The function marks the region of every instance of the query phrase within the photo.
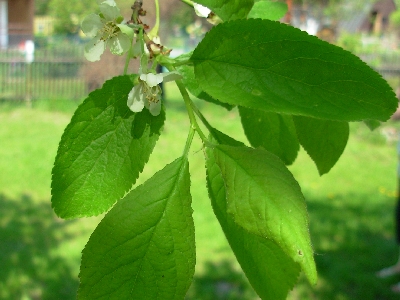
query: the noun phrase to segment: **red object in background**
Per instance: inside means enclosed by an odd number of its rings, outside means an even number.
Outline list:
[[[25,41],[22,41],[18,44],[18,48],[20,52],[24,53],[25,51]]]
[[[288,10],[284,18],[284,22],[288,24],[291,24],[291,20],[292,4],[292,0],[286,0],[287,6],[288,6]]]

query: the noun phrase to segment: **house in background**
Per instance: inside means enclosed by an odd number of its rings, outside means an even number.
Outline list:
[[[364,32],[378,34],[384,33],[389,27],[389,18],[392,12],[396,11],[396,6],[393,0],[380,0],[373,5],[369,11],[369,13],[360,26],[359,31]]]
[[[0,0],[0,47],[1,49],[18,46],[22,42],[33,39],[33,31],[34,9],[34,0]]]
[[[390,27],[390,16],[397,8],[393,0],[379,0],[373,4],[368,7],[365,11],[361,11],[353,14],[351,18],[347,18],[346,20],[341,20],[338,25],[340,31],[344,31],[350,33],[362,33],[380,35],[386,33]]]

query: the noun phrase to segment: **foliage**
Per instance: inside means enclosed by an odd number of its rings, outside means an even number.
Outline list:
[[[55,21],[54,29],[55,33],[66,34],[77,34],[80,29],[80,24],[84,16],[91,12],[95,12],[98,8],[98,7],[95,1],[66,0],[50,0],[49,7],[49,11],[50,15],[54,17]]]
[[[355,54],[362,52],[362,45],[361,36],[358,34],[353,34],[345,32],[342,32],[339,37],[337,41],[337,45],[348,51],[349,51]]]
[[[34,2],[35,6],[35,15],[46,15],[48,12],[48,8],[50,0],[37,0]]]
[[[301,144],[316,164],[320,174],[327,173],[339,158],[347,142],[350,121],[378,122],[387,120],[397,107],[397,99],[388,84],[374,71],[354,55],[338,47],[331,45],[292,27],[268,19],[277,19],[281,11],[263,16],[253,11],[254,1],[214,0],[197,0],[209,9],[208,20],[218,25],[211,29],[193,52],[174,59],[169,57],[169,49],[158,42],[158,22],[149,32],[140,20],[143,13],[141,1],[136,1],[128,25],[135,36],[128,51],[124,75],[112,78],[100,89],[92,93],[77,109],[61,139],[53,170],[52,187],[52,204],[55,212],[65,219],[97,215],[108,212],[91,237],[83,252],[78,299],[102,298],[183,299],[192,280],[195,260],[194,231],[192,216],[188,156],[195,134],[200,138],[204,148],[208,191],[216,216],[239,263],[256,292],[263,299],[284,299],[294,285],[301,269],[312,285],[316,283],[317,277],[305,200],[298,183],[285,165],[293,161]],[[189,117],[188,136],[181,155],[141,185],[131,189],[151,154],[168,115],[161,101],[161,89],[156,85],[166,77],[154,72],[157,63],[166,67],[175,78]],[[238,107],[241,112],[241,121],[250,142],[250,147],[214,128],[190,98],[187,90],[195,90],[198,97]],[[99,17],[109,19],[107,30],[93,26],[93,35],[99,37],[95,43],[106,43],[121,33],[119,19],[107,18],[103,9]],[[130,58],[140,58],[138,74],[126,75]],[[107,0],[99,5],[113,7],[115,1]],[[271,138],[276,146],[269,147],[268,142]]]

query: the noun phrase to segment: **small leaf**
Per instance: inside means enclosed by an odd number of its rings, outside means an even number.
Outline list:
[[[132,79],[128,76],[120,76],[106,82],[102,88],[91,93],[87,99],[79,106],[64,132],[60,142],[52,173],[52,205],[57,215],[63,218],[72,218],[97,215],[106,211],[130,189],[138,177],[150,155],[160,134],[165,118],[164,111],[157,118],[150,114],[147,109],[139,113],[132,113],[127,106],[127,95],[133,86]]]
[[[299,263],[311,283],[316,283],[316,269],[308,229],[308,217],[304,198],[298,184],[284,164],[274,155],[261,148],[257,149],[219,145],[213,151],[216,162],[221,171],[225,186],[227,198],[227,212],[237,224],[250,233],[273,241],[295,262]]]
[[[235,223],[233,218],[227,213],[226,194],[224,186],[224,182],[219,168],[216,164],[212,151],[207,149],[206,163],[207,173],[207,185],[213,209],[219,221],[227,239],[244,272],[257,293],[263,299],[286,299],[289,290],[293,288],[300,271],[299,265],[286,255],[280,247],[270,239],[263,238],[247,231]]]
[[[193,1],[207,7],[220,17],[223,21],[227,21],[237,19],[241,19],[246,18],[252,7],[254,3],[254,0],[197,0]]]
[[[320,175],[327,173],[336,163],[343,152],[347,143],[349,135],[349,124],[346,122],[341,122],[304,117],[294,116],[293,118],[300,143],[316,164]]]
[[[196,97],[205,101],[219,105],[229,110],[230,110],[234,107],[233,106],[223,102],[221,102],[213,98],[202,90],[201,89],[194,75],[194,67],[189,65],[183,65],[176,68],[183,77],[182,81],[190,93]],[[185,54],[178,57],[181,59],[185,57],[188,59],[190,58],[190,55]]]
[[[188,163],[186,158],[181,158],[168,165],[143,184],[132,191],[115,205],[107,214],[95,230],[83,251],[80,275],[81,280],[77,299],[131,299],[152,300],[183,299],[191,283],[194,272],[195,260],[195,249],[194,226],[192,216]]]
[[[195,77],[204,91],[220,101],[235,105],[272,112],[342,121],[377,120],[386,121],[396,109],[398,102],[393,91],[383,78],[354,55],[336,46],[332,45],[293,27],[275,21],[256,19],[232,21],[220,24],[212,29],[194,50],[191,60],[194,64]]]
[[[241,107],[239,107],[239,110],[244,131],[251,145],[256,148],[260,146],[279,157],[285,164],[290,165],[296,159],[299,148],[299,144],[296,133],[296,129],[291,116]]]
[[[364,122],[368,128],[372,131],[379,127],[381,124],[381,122],[372,120],[365,120]]]
[[[248,18],[256,18],[267,19],[275,21],[277,21],[284,17],[288,9],[287,4],[282,2],[266,0],[256,1],[250,12],[248,16]]]

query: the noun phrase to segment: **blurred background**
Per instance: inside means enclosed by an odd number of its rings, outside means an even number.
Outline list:
[[[84,16],[97,10],[96,0],[0,0],[0,299],[74,299],[79,282],[78,277],[81,251],[101,217],[65,221],[57,218],[51,208],[50,189],[51,171],[60,138],[74,111],[90,91],[100,87],[105,80],[122,73],[124,58],[112,56],[106,52],[100,62],[90,63],[84,60],[83,49],[86,40],[80,29],[80,24]],[[376,278],[375,272],[384,267],[394,264],[398,257],[398,248],[394,239],[394,209],[397,197],[397,156],[396,147],[400,125],[392,120],[372,132],[363,124],[352,124],[349,143],[341,159],[329,174],[319,177],[316,167],[302,150],[291,169],[300,184],[307,200],[311,223],[310,228],[319,276],[318,284],[312,288],[301,275],[299,283],[289,295],[290,299],[400,299],[390,291],[390,285],[400,281],[400,276],[383,279]],[[351,51],[384,76],[396,92],[400,88],[400,1],[387,0],[375,1],[369,0],[347,1],[343,0],[297,1],[286,1],[290,10],[281,20],[329,42]],[[205,173],[201,142],[195,141],[190,156],[193,205],[196,229],[197,261],[195,278],[186,299],[258,299],[239,267],[213,214],[205,186]],[[191,8],[177,0],[161,0],[162,29],[160,33],[162,43],[173,50],[171,55],[178,55],[194,48],[211,25],[198,19]],[[165,88],[165,99],[167,118],[164,131],[149,162],[139,180],[140,183],[181,154],[186,137],[180,135],[181,131],[188,123],[184,105],[174,84],[166,83]],[[194,100],[210,122],[225,132],[245,142],[237,111],[225,109],[200,100]],[[154,1],[144,0],[144,8],[149,13],[144,19],[151,27],[154,23]],[[116,0],[127,20],[133,0]],[[133,63],[130,71],[137,72],[137,66]]]

